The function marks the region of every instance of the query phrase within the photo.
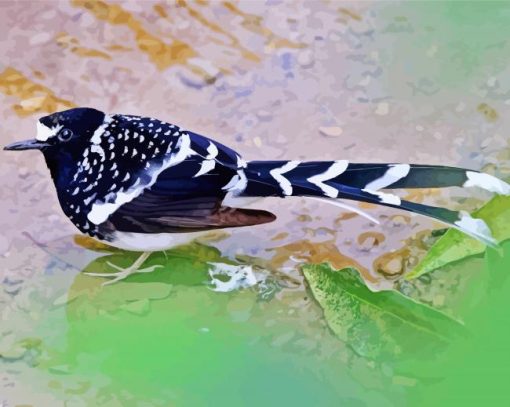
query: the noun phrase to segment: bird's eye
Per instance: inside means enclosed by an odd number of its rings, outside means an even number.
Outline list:
[[[58,138],[59,140],[64,142],[68,141],[72,138],[73,134],[73,133],[71,130],[67,129],[62,129],[58,134]]]

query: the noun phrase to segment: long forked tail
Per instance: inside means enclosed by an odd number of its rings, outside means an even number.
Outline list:
[[[491,246],[497,245],[491,234],[490,230],[483,220],[474,218],[464,212],[458,212],[443,208],[425,205],[403,200],[395,194],[380,191],[386,189],[409,188],[436,188],[456,186],[463,187],[478,187],[501,195],[510,195],[510,185],[492,175],[455,167],[406,164],[373,164],[349,163],[345,160],[333,161],[302,162],[298,161],[253,161],[248,163],[245,172],[248,181],[247,186],[242,195],[251,197],[268,196],[308,196],[334,199],[339,198],[372,203],[404,210],[433,218],[459,230]]]

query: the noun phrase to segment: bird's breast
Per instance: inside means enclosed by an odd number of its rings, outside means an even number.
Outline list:
[[[111,236],[108,243],[113,246],[124,250],[133,251],[162,251],[177,246],[189,243],[195,239],[203,235],[207,232],[170,233],[160,233],[150,234],[140,233],[122,232],[116,231]]]

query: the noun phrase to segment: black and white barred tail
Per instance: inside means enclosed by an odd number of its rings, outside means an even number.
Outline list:
[[[478,187],[497,194],[510,195],[510,185],[492,175],[454,167],[407,164],[374,164],[352,163],[344,160],[307,162],[293,161],[250,161],[245,169],[247,184],[241,196],[251,197],[270,196],[305,196],[352,200],[377,204],[404,210],[433,218],[459,230],[491,246],[497,244],[484,220],[474,218],[465,212],[458,212],[443,208],[420,204],[404,200],[394,194],[381,191],[386,189],[409,188]]]

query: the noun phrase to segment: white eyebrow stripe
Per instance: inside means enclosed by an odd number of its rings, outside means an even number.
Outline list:
[[[36,140],[43,142],[47,141],[49,138],[55,136],[63,127],[63,125],[57,125],[50,128],[45,125],[38,120],[36,126],[37,129]]]

